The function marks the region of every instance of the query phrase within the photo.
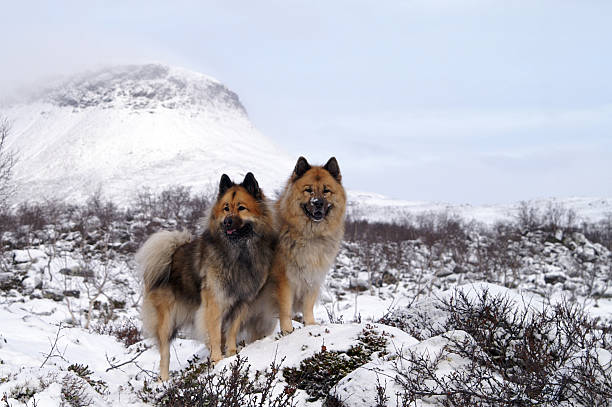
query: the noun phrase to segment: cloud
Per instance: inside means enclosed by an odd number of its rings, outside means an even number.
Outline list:
[[[612,125],[612,104],[583,109],[539,109],[535,110],[521,109],[512,110],[470,109],[435,110],[412,110],[401,112],[368,113],[360,115],[335,118],[320,124],[319,128],[323,131],[330,129],[355,134],[361,134],[375,131],[378,137],[384,137],[416,140],[421,139],[442,138],[440,139],[487,137],[503,137],[510,132],[540,130],[589,128]]]

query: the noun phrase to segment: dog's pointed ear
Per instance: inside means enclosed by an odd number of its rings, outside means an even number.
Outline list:
[[[258,200],[262,200],[262,194],[257,181],[252,173],[248,172],[245,177],[241,185],[255,198]]]
[[[218,196],[220,197],[230,188],[235,185],[231,180],[228,175],[224,174],[223,174],[220,181],[219,188],[219,192]]]
[[[303,176],[311,167],[311,166],[304,157],[300,156],[298,160],[294,169],[293,176],[293,180],[295,180]]]
[[[328,161],[324,166],[323,168],[329,172],[332,177],[336,179],[339,182],[341,182],[341,175],[338,163],[335,157],[331,157]]]

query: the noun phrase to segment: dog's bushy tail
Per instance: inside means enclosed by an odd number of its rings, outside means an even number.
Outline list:
[[[177,248],[186,243],[190,242],[192,238],[191,234],[187,231],[160,231],[150,236],[135,255],[135,259],[141,271],[144,284],[145,292],[148,292],[157,286],[159,282],[166,278],[173,255]]]

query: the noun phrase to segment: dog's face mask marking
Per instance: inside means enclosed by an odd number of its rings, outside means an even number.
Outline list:
[[[301,156],[296,165],[292,178],[295,187],[301,192],[299,205],[306,216],[313,222],[317,223],[323,221],[330,213],[333,209],[335,202],[335,192],[341,187],[340,183],[341,179],[339,168],[336,159],[332,157],[324,167],[313,167]]]
[[[260,214],[259,202],[262,198],[261,191],[252,173],[248,173],[243,182],[237,186],[224,174],[221,179],[218,198],[214,213],[220,229],[228,239],[235,241],[251,237],[253,233],[253,223]]]

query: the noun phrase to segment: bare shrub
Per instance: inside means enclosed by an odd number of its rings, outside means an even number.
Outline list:
[[[132,209],[137,213],[142,214],[145,218],[150,219],[158,215],[159,210],[158,207],[158,198],[149,188],[145,188],[137,192],[134,201],[132,205]]]
[[[208,209],[211,206],[212,202],[211,196],[205,193],[199,193],[201,194],[192,195],[187,205],[187,209],[185,217],[185,222],[186,226],[191,228],[195,228],[198,222],[205,216]]]
[[[41,230],[46,223],[46,219],[43,206],[37,203],[33,203],[23,202],[18,206],[16,214],[17,220],[18,225],[26,225],[30,227],[30,230]]]
[[[457,215],[446,212],[437,213],[433,212],[425,212],[417,216],[413,222],[407,220],[405,223],[399,224],[393,223],[371,222],[364,220],[356,220],[347,219],[345,226],[345,238],[350,241],[386,242],[393,241],[420,240],[428,246],[432,246],[437,243],[441,243],[446,246],[450,244],[457,244],[461,240],[465,240],[466,234],[466,226],[461,218]]]
[[[190,200],[191,193],[189,187],[179,186],[173,186],[161,192],[159,196],[159,203],[161,211],[160,215],[165,218],[173,218],[177,220],[181,219],[184,215],[185,210]]]
[[[86,407],[93,404],[91,397],[87,393],[86,385],[83,379],[70,375],[66,375],[62,380],[61,395],[62,401],[73,407]]]
[[[5,209],[8,200],[14,191],[14,187],[11,183],[12,179],[13,169],[16,162],[16,155],[14,151],[8,149],[8,140],[11,130],[11,125],[7,118],[0,116],[0,208]]]
[[[105,323],[103,322],[99,322],[95,324],[92,324],[91,329],[95,333],[113,336],[127,347],[131,346],[143,340],[142,333],[137,324],[131,319],[124,319],[120,321],[113,321]]]
[[[83,213],[85,219],[95,216],[100,221],[99,227],[106,229],[111,225],[113,221],[120,219],[120,213],[116,204],[110,200],[104,199],[102,189],[98,188],[94,193],[87,198]]]
[[[530,231],[538,229],[542,224],[541,217],[539,209],[534,205],[530,204],[525,201],[521,201],[519,205],[518,211],[516,215],[516,222],[519,229],[526,231]]]
[[[369,222],[366,220],[355,220],[347,219],[345,226],[345,239],[352,241],[368,241],[373,242],[396,241],[415,240],[419,238],[418,230],[413,226],[409,224],[402,224],[375,222]]]
[[[492,296],[485,289],[474,298],[459,290],[450,299],[443,301],[448,317],[446,324],[432,334],[439,334],[453,330],[462,330],[471,335],[463,340],[452,340],[451,345],[434,357],[413,352],[405,353],[396,379],[403,389],[403,405],[416,405],[417,400],[434,397],[444,406],[514,406],[571,405],[607,406],[612,398],[612,365],[598,357],[599,353],[612,351],[612,325],[591,318],[579,308],[566,302],[537,309],[520,309],[515,302],[503,296]],[[453,353],[469,361],[466,367],[446,375],[438,374],[439,364],[446,359],[446,352]]]
[[[612,250],[612,212],[606,213],[604,218],[598,222],[592,223],[583,222],[580,229],[589,240],[596,243],[599,243],[606,247],[608,250]]]
[[[558,202],[549,202],[543,211],[533,203],[521,201],[515,217],[516,226],[520,231],[525,232],[540,230],[548,232],[553,232],[557,230],[570,231],[574,231],[578,225],[578,218],[575,211],[567,208]]]
[[[85,381],[99,394],[106,394],[108,387],[107,383],[102,380],[98,380],[91,377],[91,375],[94,373],[90,370],[88,365],[74,364],[68,366],[67,370],[72,372]]]
[[[149,220],[156,218],[171,220],[177,225],[185,227],[194,228],[199,219],[206,215],[206,211],[210,205],[211,199],[209,194],[203,193],[192,195],[191,188],[183,186],[173,186],[157,194],[153,193],[150,189],[144,189],[138,192],[135,198],[130,212],[134,214],[139,214]]]
[[[246,359],[238,355],[234,361],[217,373],[209,361],[201,362],[196,358],[189,361],[188,366],[171,379],[169,383],[157,388],[152,388],[146,381],[143,389],[137,393],[143,401],[157,406],[180,407],[202,406],[221,407],[278,407],[295,405],[295,387],[287,386],[275,396],[274,391],[278,383],[278,375],[280,371],[280,363],[273,361],[265,372],[256,372],[252,374]]]

